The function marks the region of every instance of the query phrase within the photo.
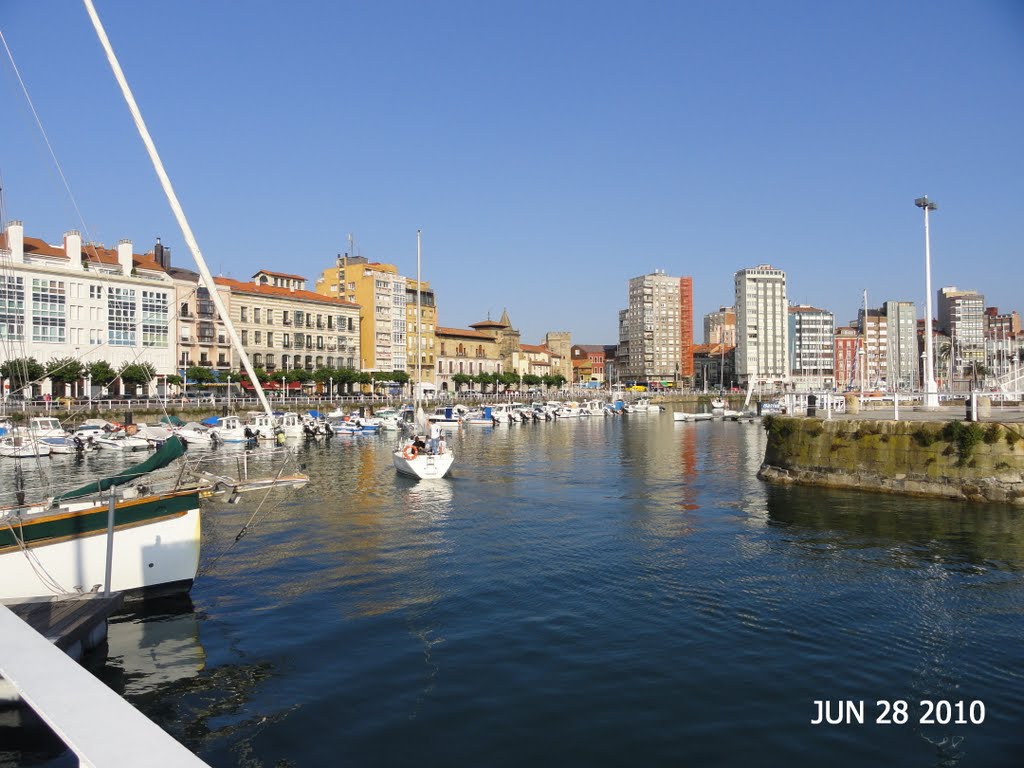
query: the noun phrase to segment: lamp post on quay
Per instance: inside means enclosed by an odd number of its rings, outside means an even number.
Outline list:
[[[934,376],[933,365],[932,297],[930,259],[929,212],[937,210],[937,205],[926,196],[915,199],[915,205],[924,210],[925,260],[926,292],[925,319],[925,341],[924,400],[923,405],[927,408],[939,408],[939,403],[937,387]]]

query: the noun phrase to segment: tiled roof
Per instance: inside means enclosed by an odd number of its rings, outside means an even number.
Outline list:
[[[493,342],[494,338],[489,334],[474,330],[468,329],[461,329],[445,327],[436,327],[435,334],[447,336],[458,336],[485,340]]]
[[[252,282],[243,282],[223,277],[215,277],[214,281],[219,285],[229,287],[233,293],[251,294],[296,299],[307,301],[314,301],[319,303],[345,307],[358,307],[359,305],[351,302],[321,295],[314,292],[303,290],[292,290],[288,288],[266,285],[262,285]]]
[[[264,274],[277,277],[281,277],[305,282],[308,279],[302,276],[262,269],[253,275],[254,279],[257,275]]]
[[[68,258],[63,246],[51,245],[40,239],[25,236],[23,249],[26,256],[31,255],[64,259]],[[97,263],[115,266],[119,264],[117,250],[83,243],[82,248],[82,262]],[[156,262],[152,253],[142,254],[132,253],[133,267],[153,271],[164,272],[165,270]],[[1,240],[6,248],[6,233]]]

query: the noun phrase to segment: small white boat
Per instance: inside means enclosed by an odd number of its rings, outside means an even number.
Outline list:
[[[36,439],[47,437],[64,437],[67,433],[63,428],[57,418],[51,417],[32,417],[29,421],[27,429],[31,436]]]
[[[688,413],[680,411],[673,411],[673,421],[678,422],[702,421],[711,420],[714,418],[714,414],[710,413]]]
[[[401,414],[397,409],[387,408],[375,412],[373,418],[377,420],[382,430],[389,431],[399,431],[401,422]]]
[[[217,425],[213,428],[222,443],[245,443],[255,439],[255,435],[250,428],[242,424],[241,420],[236,415],[229,415],[217,419]]]
[[[95,449],[94,445],[74,436],[62,435],[64,436],[51,436],[38,438],[39,443],[49,448],[51,454],[58,454],[62,455],[73,454]]]
[[[100,448],[104,450],[129,451],[148,450],[150,446],[149,442],[143,438],[129,435],[123,431],[119,431],[96,436],[94,439],[95,444]]]
[[[52,451],[49,447],[30,437],[18,434],[14,434],[0,438],[0,457],[17,458],[29,458],[49,456]]]
[[[139,423],[135,425],[136,429],[135,436],[145,439],[154,447],[158,447],[168,440],[174,433],[172,429],[164,425],[158,424],[153,424]]]
[[[726,407],[726,402],[722,397],[717,397],[712,399],[711,404],[713,410],[724,410]]]
[[[215,444],[218,440],[218,436],[216,432],[208,426],[195,422],[189,422],[175,430],[176,434],[189,446],[198,445],[203,445],[205,446]]]
[[[446,406],[436,408],[434,413],[430,414],[427,418],[431,424],[437,424],[442,427],[449,428],[457,428],[461,425],[464,416],[468,413],[468,409],[460,405]]]
[[[440,479],[446,476],[450,471],[454,462],[454,453],[446,447],[443,438],[439,444],[440,448],[435,453],[426,448],[427,442],[421,438],[414,438],[405,442],[393,451],[393,463],[397,471],[402,474],[420,479]],[[418,448],[417,442],[423,446]]]

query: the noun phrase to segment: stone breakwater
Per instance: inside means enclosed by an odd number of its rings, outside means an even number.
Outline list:
[[[768,435],[765,458],[757,477],[770,482],[815,485],[984,502],[1002,502],[1024,506],[1024,424],[863,420],[830,421],[812,418],[765,416],[763,423]]]

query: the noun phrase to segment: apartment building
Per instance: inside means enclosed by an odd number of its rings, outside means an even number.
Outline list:
[[[786,272],[766,264],[737,271],[734,276],[736,324],[736,372],[742,385],[765,384],[779,388],[785,387],[789,379],[788,334],[788,308]]]
[[[606,347],[602,345],[571,345],[571,360],[573,371],[572,382],[580,384],[592,381],[605,382],[605,371]]]
[[[810,389],[834,386],[835,347],[834,315],[830,312],[807,305],[791,305],[788,309],[788,352],[791,377],[797,388]]]
[[[121,240],[114,249],[95,243],[83,243],[79,231],[66,231],[61,244],[50,244],[41,239],[26,236],[22,220],[11,221],[0,236],[0,361],[30,356],[44,364],[52,359],[75,358],[86,364],[103,360],[116,369],[127,363],[149,362],[160,376],[175,373],[174,318],[176,292],[173,280],[152,253],[136,254],[131,240]]]
[[[408,363],[407,326],[408,278],[399,275],[395,265],[372,262],[362,256],[339,258],[336,266],[323,271],[315,284],[315,292],[323,296],[342,299],[360,307],[360,371],[406,371]]]
[[[176,362],[181,376],[191,365],[209,368],[219,374],[235,370],[240,364],[236,356],[222,318],[217,311],[209,290],[202,285],[199,272],[171,265],[170,249],[162,245],[158,239],[154,252],[155,260],[164,267],[174,282],[176,299]],[[216,290],[223,304],[230,314],[231,292],[227,286],[217,286]]]
[[[665,382],[693,381],[693,310],[692,277],[669,277],[664,271],[659,271],[632,278],[627,283],[627,308],[620,312],[618,365],[620,378],[640,382],[660,381]]]
[[[874,389],[883,389],[888,386],[886,380],[889,368],[888,318],[883,309],[867,309],[861,308],[858,312],[856,326],[862,339],[862,348],[866,351],[862,356],[858,351],[857,377],[866,387]]]
[[[883,312],[886,318],[887,329],[888,353],[887,379],[889,388],[912,390],[918,385],[918,373],[921,354],[918,340],[916,306],[914,302],[902,301],[888,301],[883,304]]]
[[[718,311],[706,314],[703,319],[704,331],[704,345],[712,345],[723,344],[734,348],[736,341],[736,315],[734,307],[721,306]]]
[[[863,340],[857,328],[851,325],[835,328],[834,372],[837,389],[841,390],[854,388],[859,386],[858,353],[863,345]]]
[[[406,311],[406,321],[405,344],[407,351],[406,369],[412,381],[429,385],[436,388],[436,367],[437,345],[436,330],[437,314],[435,296],[428,282],[419,283],[409,278],[405,283],[406,293],[405,303]]]
[[[331,298],[306,290],[304,277],[262,270],[246,282],[220,277],[214,279],[218,286],[231,291],[231,318],[254,367],[261,367],[269,373],[280,373],[295,369],[342,368],[358,369],[360,358],[360,306],[347,300]]]
[[[939,288],[937,307],[938,329],[950,337],[953,353],[954,375],[960,375],[972,363],[985,363],[984,341],[985,329],[985,315],[984,296],[976,291],[970,290],[960,290],[954,286]]]

